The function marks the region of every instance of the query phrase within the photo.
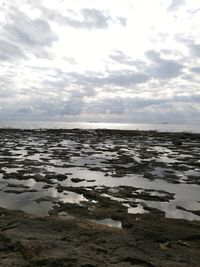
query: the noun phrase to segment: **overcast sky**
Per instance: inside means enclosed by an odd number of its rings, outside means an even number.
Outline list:
[[[200,123],[200,0],[194,0],[39,0],[0,0],[0,120],[41,120],[64,121],[86,121],[135,122],[161,122],[165,121],[177,123]]]

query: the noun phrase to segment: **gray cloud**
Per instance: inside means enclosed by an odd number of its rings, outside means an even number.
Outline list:
[[[148,52],[147,50],[145,54],[147,58],[155,62],[157,61],[157,63],[160,59],[160,53],[158,53],[158,52],[153,50],[149,50]]]
[[[191,70],[189,71],[196,73],[200,73],[200,67],[194,67],[189,69]]]
[[[131,98],[132,97],[128,97],[124,99],[124,104],[126,109],[129,110],[137,108],[142,109],[151,106],[158,106],[166,102],[166,100],[162,99],[149,98],[147,99],[139,97]]]
[[[65,56],[62,58],[69,63],[73,65],[76,65],[77,63],[75,59],[71,57]]]
[[[144,68],[146,64],[141,60],[134,60],[130,57],[125,54],[121,51],[119,50],[114,51],[110,56],[109,56],[112,60],[117,62],[118,63],[126,65],[135,66],[137,68]]]
[[[108,99],[103,99],[98,101],[97,103],[93,102],[87,105],[86,112],[90,113],[101,114],[123,114],[124,112],[124,103],[123,99],[119,98],[106,98]]]
[[[50,20],[52,20],[65,25],[71,27],[79,29],[90,29],[88,30],[97,29],[104,29],[108,28],[111,23],[118,23],[122,26],[126,27],[126,18],[124,17],[112,17],[107,10],[100,10],[93,8],[92,9],[86,8],[80,10],[79,14],[78,14],[72,10],[68,10],[68,15],[63,15],[54,10],[49,9],[43,6],[38,7],[44,15],[45,16]]]
[[[124,17],[119,17],[117,18],[119,22],[121,25],[121,26],[125,27],[127,24],[127,19]]]
[[[149,76],[145,74],[140,72],[136,72],[127,70],[121,70],[119,71],[114,71],[110,73],[107,77],[103,78],[103,82],[107,85],[108,84],[113,85],[120,86],[124,87],[133,85],[137,84],[141,84],[146,82],[149,80]]]
[[[147,58],[151,60],[151,64],[149,68],[149,72],[150,74],[153,78],[162,79],[169,79],[177,77],[181,75],[184,67],[185,66],[179,63],[174,60],[168,59],[163,59],[158,52],[151,50],[149,51],[147,51],[146,54]]]
[[[172,101],[176,102],[191,103],[199,103],[200,101],[200,94],[193,94],[191,95],[180,95],[174,96],[171,98],[169,99]]]
[[[120,70],[118,71],[112,71],[108,73],[104,74],[105,73],[86,72],[82,74],[77,73],[73,72],[74,73],[68,73],[68,78],[71,82],[72,83],[78,84],[84,86],[95,87],[112,86],[126,87],[147,82],[150,78],[146,74],[139,72],[127,70]]]
[[[34,53],[38,57],[48,57],[48,52],[47,54],[46,48],[50,47],[53,42],[57,40],[57,37],[55,33],[53,33],[47,21],[38,18],[33,20],[24,13],[17,8],[11,7],[11,11],[7,16],[7,22],[3,28],[3,35],[9,40],[10,44],[10,49],[14,51],[15,50],[18,54],[29,53]],[[21,46],[16,48],[16,44],[18,44]],[[23,53],[22,51],[23,48]]]
[[[110,55],[111,59],[123,65],[132,66],[138,70],[138,72],[133,72],[128,71],[124,76],[122,71],[118,71],[123,74],[118,76],[115,74],[111,75],[110,80],[116,79],[116,81],[122,80],[121,81],[125,86],[129,84],[129,81],[133,83],[135,77],[135,83],[142,83],[152,79],[152,78],[160,80],[165,79],[171,79],[177,77],[181,75],[185,65],[179,64],[181,63],[174,61],[176,60],[162,58],[160,52],[152,50],[148,50],[145,54],[147,58],[150,62],[150,64],[141,60],[135,60],[130,57],[126,55],[121,51],[116,51]],[[167,51],[168,53],[172,54],[174,51]],[[124,80],[127,78],[126,83]],[[166,55],[168,54],[166,53],[162,51]]]
[[[189,36],[191,37],[187,37],[181,34],[176,34],[175,36],[175,40],[176,40],[181,43],[187,46],[189,50],[191,56],[194,57],[200,57],[200,43],[197,43],[194,38],[195,37]]]
[[[1,87],[0,92],[0,100],[7,98],[14,97],[16,94],[17,93],[12,90],[9,90],[5,87],[7,87],[5,82],[1,81],[0,82],[0,89]],[[2,77],[1,78],[2,80]]]
[[[111,18],[110,16],[107,12],[98,10],[96,9],[82,9],[81,12],[83,19],[82,21],[71,21],[71,26],[75,25],[74,26],[79,28],[83,27],[84,28],[92,28],[103,29],[108,28],[109,24],[110,20],[111,22]]]
[[[170,11],[175,11],[183,5],[185,4],[185,0],[171,0],[171,2],[167,10]]]
[[[177,77],[181,75],[182,74],[182,70],[184,66],[180,64],[173,60],[167,60],[161,59],[163,60],[159,60],[159,62],[156,62],[155,66],[153,66],[150,70],[151,73],[153,77],[161,79],[169,79]]]
[[[63,107],[62,110],[61,115],[77,115],[81,114],[82,111],[84,107],[84,102],[82,98],[73,98],[63,103]]]
[[[200,57],[200,44],[196,44],[192,43],[194,44],[189,44],[189,46],[191,54],[195,57]]]
[[[0,39],[0,60],[3,61],[10,61],[18,59],[24,59],[25,57],[25,56],[21,48],[5,40]]]
[[[197,120],[199,112],[194,106],[194,104],[198,104],[200,100],[200,95],[196,95],[194,96],[190,95],[185,96],[177,96],[164,99],[162,98],[153,98],[131,97],[122,97],[124,98],[116,97],[109,97],[102,99],[97,102],[93,101],[88,104],[85,103],[85,112],[89,114],[96,114],[96,116],[104,115],[105,117],[111,115],[116,115],[121,116],[125,119],[137,121],[146,121],[155,122],[168,120],[176,122],[180,120],[188,120],[188,119],[192,113]],[[181,110],[176,108],[176,106],[181,104]]]
[[[58,97],[46,96],[40,97],[35,97],[31,102],[33,109],[31,110],[35,112],[33,113],[37,113],[43,116],[50,116],[55,117],[55,116],[72,115],[80,115],[84,107],[84,101],[82,97],[77,97],[75,98],[70,96],[67,100],[62,99],[62,97]]]
[[[32,112],[31,108],[21,108],[17,110],[18,113],[23,114],[30,114]]]
[[[148,81],[152,79],[152,78],[160,80],[165,79],[171,79],[180,76],[184,67],[185,66],[176,61],[171,59],[166,59],[162,58],[159,52],[152,50],[148,50],[145,54],[150,62],[150,65],[141,60],[134,60],[120,51],[116,51],[112,54],[110,56],[111,59],[121,64],[134,67],[140,71],[136,72],[132,71],[128,71],[123,74],[123,71],[116,72],[110,75],[107,79],[108,83],[115,80],[117,84],[127,86],[131,84],[143,83]]]

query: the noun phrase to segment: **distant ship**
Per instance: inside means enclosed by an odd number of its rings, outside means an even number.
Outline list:
[[[168,122],[163,122],[160,124],[168,124]]]

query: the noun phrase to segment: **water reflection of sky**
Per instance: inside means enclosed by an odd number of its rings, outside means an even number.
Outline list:
[[[164,203],[156,201],[150,201],[138,200],[142,203],[146,203],[149,207],[153,207],[165,211],[167,217],[176,218],[183,218],[192,220],[194,219],[199,220],[199,216],[193,214],[176,208],[177,205],[189,210],[196,210],[200,209],[199,197],[200,187],[199,185],[180,184],[171,184],[162,180],[158,179],[151,181],[138,175],[124,177],[122,178],[105,177],[103,172],[91,171],[86,169],[72,168],[59,168],[57,173],[66,173],[67,170],[71,174],[67,180],[59,183],[64,186],[74,186],[78,187],[81,186],[85,187],[94,185],[110,187],[117,187],[121,185],[130,186],[146,189],[153,189],[152,195],[157,195],[156,190],[163,190],[175,194],[175,199]],[[5,188],[9,189],[7,182],[15,184],[22,184],[38,191],[36,192],[26,192],[19,194],[0,192],[0,200],[1,206],[11,209],[21,209],[28,212],[40,215],[48,215],[48,211],[53,207],[52,201],[55,200],[72,203],[79,203],[87,200],[82,195],[71,192],[59,193],[54,186],[48,189],[44,190],[43,187],[46,183],[37,182],[33,179],[23,180],[9,179],[9,181],[3,181],[1,173],[1,189],[4,190]],[[128,212],[131,213],[142,213],[146,212],[140,203],[136,208],[129,207]],[[75,176],[87,179],[85,181],[75,184],[71,182],[70,178]],[[51,197],[50,201],[42,201],[38,203],[35,200],[42,197]],[[89,183],[86,181],[91,179],[95,179],[95,181]],[[49,171],[55,171],[55,168],[50,168]],[[121,199],[112,198],[118,201]],[[17,190],[22,190],[18,188],[14,188]]]
[[[108,139],[103,143],[82,143],[78,140],[63,140],[59,142],[56,139],[48,143],[46,139],[40,139],[34,138],[20,139],[20,142],[17,141],[9,142],[9,137],[4,139],[5,147],[1,145],[1,150],[5,155],[0,155],[1,171],[8,174],[19,174],[25,170],[24,177],[38,175],[44,177],[46,173],[55,174],[66,174],[68,178],[64,181],[59,181],[53,178],[50,188],[43,188],[48,184],[44,182],[37,182],[33,179],[3,179],[3,174],[0,172],[0,206],[12,209],[20,209],[32,213],[40,215],[48,215],[48,211],[51,210],[56,201],[60,201],[79,204],[83,201],[88,201],[81,194],[65,191],[60,193],[56,190],[57,185],[78,187],[101,186],[109,187],[114,190],[121,185],[154,190],[151,195],[157,195],[159,190],[163,190],[175,194],[175,198],[165,203],[157,201],[146,201],[139,199],[139,203],[137,207],[128,207],[128,213],[144,213],[143,204],[165,211],[167,217],[177,218],[194,219],[199,220],[200,217],[189,212],[177,209],[177,205],[189,210],[200,210],[199,196],[200,194],[200,185],[190,184],[186,184],[188,176],[200,177],[200,168],[192,168],[183,160],[186,158],[194,158],[200,152],[197,148],[193,148],[194,155],[189,154],[189,143],[187,143],[186,151],[182,148],[175,148],[168,143],[156,142],[151,138],[140,144],[134,140],[129,141],[125,140],[112,140]],[[110,166],[109,160],[119,161],[120,156],[128,156],[138,163],[154,161],[162,165],[153,168],[150,172],[156,180],[149,180],[138,174],[125,175],[124,177],[113,177],[114,173]],[[173,184],[164,180],[166,174],[171,173],[175,175],[181,184]],[[176,170],[172,167],[178,162],[181,167],[187,167],[187,170]],[[72,178],[78,178],[85,180],[76,184],[71,181]],[[9,186],[9,184],[22,185],[29,187],[28,189],[17,187]],[[92,170],[91,167],[98,167],[100,170]],[[35,201],[41,198],[45,198],[45,201]],[[74,138],[74,136],[66,133],[66,136]],[[66,158],[61,156],[63,151]],[[131,166],[128,162],[125,166]],[[11,193],[5,193],[8,189]],[[30,189],[35,191],[30,193]],[[124,201],[119,199],[115,201]],[[14,191],[15,191],[21,194],[14,193]]]

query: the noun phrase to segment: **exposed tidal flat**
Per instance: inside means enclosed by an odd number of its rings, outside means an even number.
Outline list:
[[[165,132],[128,130],[82,129],[0,129],[0,207],[0,266],[80,266],[84,267],[101,266],[121,267],[138,266],[199,266],[200,258],[200,134],[185,132]]]

